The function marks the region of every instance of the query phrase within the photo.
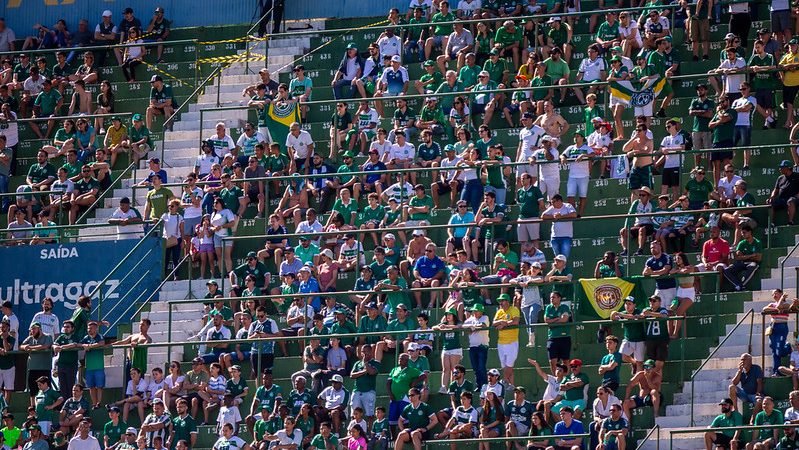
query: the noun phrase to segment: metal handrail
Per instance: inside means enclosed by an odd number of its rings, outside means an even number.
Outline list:
[[[109,118],[115,116],[131,116],[136,113],[130,112],[121,112],[117,113],[89,114],[74,115],[46,117],[28,118],[22,118],[14,120],[19,123],[35,122],[39,122],[53,120],[55,121],[71,119],[72,120],[77,120],[82,118],[86,119],[97,118]]]
[[[139,241],[134,246],[120,261],[119,263],[110,270],[108,275],[101,280],[88,295],[88,297],[93,298],[96,294],[98,297],[98,305],[91,313],[97,312],[97,317],[102,317],[102,303],[103,299],[102,292],[102,288],[115,272],[120,269],[125,262],[146,242],[148,237],[153,236],[156,231],[163,226],[163,219],[158,219]]]
[[[46,54],[74,51],[79,52],[85,52],[89,51],[93,52],[101,50],[107,50],[119,48],[124,48],[144,46],[148,47],[162,45],[168,46],[192,43],[196,44],[200,40],[196,39],[181,39],[183,40],[165,41],[144,41],[140,43],[113,44],[107,45],[95,45],[83,47],[60,48],[11,51],[0,52],[0,58],[7,56],[16,56],[22,53],[27,55]]]
[[[130,173],[135,170],[136,164],[132,162],[127,168],[123,170],[106,190],[101,193],[96,199],[76,221],[77,224],[87,218],[90,212],[94,212],[97,207],[102,204],[107,197],[112,193],[117,185],[121,184],[121,180],[125,178]]]
[[[799,242],[797,242],[789,251],[785,257],[779,262],[780,272],[780,286],[781,290],[784,290],[785,279],[784,278],[784,273],[785,265],[788,260],[799,248]],[[797,295],[799,295],[799,290],[797,290]],[[799,277],[796,278],[799,280]]]
[[[653,428],[649,430],[649,431],[642,440],[640,440],[635,450],[641,450],[646,442],[652,437],[653,433],[656,433],[655,443],[656,447],[656,450],[659,450],[660,442],[660,424],[655,424]]]
[[[751,337],[754,318],[754,309],[750,308],[742,318],[738,320],[732,329],[724,338],[702,362],[696,370],[694,370],[689,380],[691,383],[691,393],[690,422],[693,427],[694,421],[695,389],[695,381],[696,377],[705,366],[714,356],[723,345],[733,336],[735,332],[749,317],[750,321],[750,348],[751,346]]]

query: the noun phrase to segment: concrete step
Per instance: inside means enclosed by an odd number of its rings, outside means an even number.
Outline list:
[[[655,423],[661,426],[661,439],[665,437],[667,443],[668,441],[668,432],[664,433],[664,429],[673,428],[682,428],[691,426],[690,417],[687,413],[686,415],[674,416],[663,416],[655,418]],[[694,417],[694,426],[699,427],[707,427],[718,414],[718,405],[716,405],[717,411],[711,415],[701,415],[697,412]],[[694,441],[698,439],[692,435],[685,435],[689,437],[680,440]],[[693,449],[704,448],[703,442],[700,447],[687,447]],[[675,434],[675,441],[677,440]]]

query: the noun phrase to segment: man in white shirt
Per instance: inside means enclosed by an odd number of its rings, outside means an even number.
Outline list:
[[[415,147],[406,141],[405,133],[399,133],[395,135],[396,143],[391,146],[388,155],[388,161],[386,165],[388,169],[402,169],[409,168],[413,161],[416,154]]]
[[[592,83],[605,80],[607,69],[605,61],[599,54],[600,46],[597,44],[593,44],[587,49],[588,56],[581,61],[578,71],[577,78],[577,83],[585,83],[592,84]],[[573,88],[576,96],[581,105],[585,103],[582,88]],[[595,85],[588,88],[588,93],[594,93],[596,89]]]
[[[325,388],[317,397],[320,401],[320,405],[314,406],[318,422],[321,423],[329,419],[332,420],[334,430],[339,430],[341,427],[342,420],[346,418],[346,409],[349,403],[349,393],[343,386],[343,378],[340,374],[336,374],[331,377],[331,385]]]
[[[751,95],[751,86],[749,82],[743,81],[738,87],[741,97],[734,100],[730,107],[737,112],[737,119],[734,128],[734,145],[747,147],[751,145],[752,116],[757,109],[762,115],[766,115],[764,111],[759,107],[755,96]],[[748,169],[750,164],[751,150],[744,150],[743,169]]]
[[[296,233],[306,235],[311,235],[316,233],[320,233],[324,230],[322,224],[318,221],[316,212],[314,208],[309,208],[306,212],[306,220],[299,222],[296,228]],[[321,237],[316,237],[316,239],[312,239],[312,242],[318,246],[320,245]]]
[[[237,155],[238,153],[238,148],[230,135],[226,133],[226,128],[224,122],[220,122],[216,124],[216,133],[210,136],[206,140],[214,147],[214,152],[218,155],[223,155],[230,153]]]
[[[389,56],[400,55],[401,43],[401,38],[395,34],[394,27],[386,28],[384,36],[378,39],[377,43],[381,59],[385,56]]]
[[[291,167],[290,172],[295,173],[301,173],[308,174],[310,166],[311,155],[314,153],[314,144],[311,135],[307,131],[302,130],[298,122],[293,122],[290,126],[290,131],[286,138],[285,144],[291,163]]]
[[[439,195],[442,194],[450,193],[450,205],[456,205],[456,198],[464,186],[460,171],[455,169],[462,158],[456,154],[456,148],[451,144],[447,144],[444,149],[446,157],[440,161],[440,167],[443,169],[450,169],[439,172],[439,179],[431,184],[431,193],[433,200],[435,209],[439,209]]]
[[[533,123],[536,115],[531,112],[526,112],[522,114],[521,121],[523,127],[519,132],[519,143],[517,151],[517,162],[529,162],[534,152],[539,146],[541,138],[546,134],[545,130],[541,127]],[[538,172],[533,164],[527,165],[518,165],[516,169],[517,175],[517,186],[521,186],[521,177],[523,173],[527,173],[532,176],[534,184],[537,180]]]
[[[736,175],[734,167],[730,164],[724,165],[724,171],[723,175],[719,180],[717,184],[717,191],[719,198],[722,207],[726,207],[735,206],[736,200],[734,187],[737,182],[742,180],[741,176]]]
[[[709,74],[714,74],[723,75],[723,91],[719,89],[718,82],[716,78],[712,76],[707,79],[713,87],[715,91],[721,94],[726,94],[727,98],[732,102],[741,97],[740,88],[741,83],[746,81],[747,75],[745,71],[746,63],[743,58],[738,57],[734,47],[727,47],[726,52],[727,58],[720,64],[718,68],[709,72]]]
[[[541,139],[540,148],[534,152],[529,161],[534,171],[538,172],[538,187],[549,201],[556,194],[558,194],[560,185],[560,171],[559,164],[550,161],[559,161],[559,154],[557,147],[559,140],[548,135],[544,135]]]
[[[130,200],[128,197],[123,197],[120,201],[119,207],[113,212],[107,223],[117,225],[117,240],[130,239],[138,239],[142,237],[143,233],[142,216],[136,208],[131,207]]]
[[[78,433],[69,442],[67,450],[100,450],[101,448],[98,439],[90,434],[90,429],[91,425],[89,419],[82,419],[78,426]]]

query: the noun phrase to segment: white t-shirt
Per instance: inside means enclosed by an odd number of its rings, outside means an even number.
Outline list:
[[[539,167],[539,178],[544,179],[559,179],[560,175],[560,167],[558,163],[549,162],[545,157],[545,149],[541,148],[533,152],[533,156],[536,161],[548,161],[544,164],[534,164]],[[552,156],[554,161],[559,161],[559,153],[555,147],[551,147],[549,151]]]
[[[595,149],[599,149],[603,148],[612,149],[612,139],[609,133],[605,134],[601,134],[599,131],[595,131],[587,137],[587,142],[589,146]]]
[[[308,157],[309,147],[313,145],[311,134],[304,130],[300,130],[299,136],[295,136],[291,133],[288,134],[285,144],[287,148],[292,148],[294,151],[294,159],[304,159]]]
[[[43,86],[45,79],[41,74],[35,81],[32,77],[29,77],[23,81],[23,90],[29,92],[32,97],[37,96],[43,90]]]
[[[143,225],[142,223],[127,225],[117,225],[117,240],[126,239],[137,239],[141,237],[141,233],[143,233]],[[119,207],[111,215],[110,219],[126,219],[137,218],[141,219],[141,215],[136,208],[131,207],[127,212],[123,212]]]
[[[795,367],[799,367],[799,352],[795,351],[793,351],[790,356],[790,362],[791,366]]]
[[[90,435],[88,435],[86,439],[81,439],[79,435],[72,438],[69,442],[67,450],[100,450],[100,444],[97,438]]]
[[[534,124],[529,128],[523,127],[519,133],[519,140],[521,144],[521,152],[517,160],[520,161],[528,161],[534,151],[539,146],[540,140],[547,132],[541,127]]]
[[[298,428],[295,427],[290,436],[285,429],[278,430],[275,435],[278,439],[278,445],[289,445],[294,444],[301,448],[302,440],[302,431]]]
[[[734,193],[734,186],[736,182],[743,179],[737,175],[733,175],[732,179],[728,180],[726,176],[719,179],[717,186],[719,190],[723,192],[725,197],[729,199],[735,198]]]
[[[56,333],[60,333],[60,325],[59,318],[55,314],[51,313],[46,313],[42,311],[36,313],[33,317],[32,322],[39,322],[41,325],[41,329],[42,333],[49,336],[54,337]]]
[[[126,395],[129,396],[138,395],[145,392],[147,388],[147,383],[142,377],[137,384],[134,386],[133,380],[129,380],[127,384],[126,391]]]
[[[455,168],[462,158],[456,155],[455,158],[451,160],[448,158],[441,159],[440,166],[442,169],[451,168]],[[462,174],[458,174],[456,177],[457,169],[449,169],[451,170],[446,170],[445,175],[447,180],[455,179],[460,179]]]
[[[318,398],[323,400],[325,408],[329,410],[337,407],[343,405],[347,393],[343,387],[337,391],[331,386],[327,386],[318,396]]]
[[[305,325],[306,328],[310,328],[313,324],[312,319],[315,313],[314,309],[311,305],[307,304],[303,307],[292,304],[287,313],[287,319],[293,319],[305,316],[307,319]],[[303,328],[303,324],[301,320],[300,322],[293,323],[290,328],[296,329]]]
[[[392,56],[400,54],[401,40],[399,36],[395,35],[391,37],[384,36],[377,41],[379,51],[381,58],[387,55]]]
[[[547,400],[553,400],[559,395],[560,391],[560,383],[557,378],[552,375],[547,375],[546,386],[542,399],[546,401]]]
[[[224,424],[229,424],[233,425],[235,429],[237,423],[241,422],[242,418],[238,407],[234,405],[230,407],[224,406],[220,407],[218,414],[217,421],[217,426],[221,437],[222,428]]]
[[[685,144],[683,136],[678,133],[673,136],[669,135],[665,136],[661,142],[661,147],[670,148],[674,148],[682,146]],[[665,155],[665,161],[664,168],[677,168],[681,166],[682,155],[671,152]]]
[[[640,31],[638,30],[637,23],[634,21],[630,20],[629,25],[625,28],[620,22],[618,27],[619,31],[621,37],[626,38],[634,33],[635,33],[635,39],[639,46],[642,45],[642,39]]]
[[[581,61],[578,72],[583,73],[583,81],[595,81],[600,80],[602,71],[606,71],[606,64],[604,58],[598,57],[592,61],[590,58],[585,58]]]
[[[185,221],[181,215],[177,214],[164,213],[161,217],[164,223],[163,233],[164,237],[174,237],[180,239],[182,236],[180,230],[180,225]]]
[[[415,156],[415,147],[411,144],[406,142],[401,148],[398,144],[392,144],[390,150],[388,159],[391,160],[397,159],[395,160],[413,159]]]
[[[478,319],[473,314],[464,321],[464,327],[468,328],[482,324],[486,325],[485,329],[469,333],[468,337],[469,341],[469,347],[476,347],[481,345],[488,346],[489,342],[489,319],[485,314]]]
[[[728,74],[723,77],[724,81],[724,91],[727,93],[740,93],[739,87],[742,81],[746,81],[747,73],[738,73],[736,74]],[[746,63],[743,58],[737,57],[734,62],[726,59],[719,65],[719,69],[741,69],[746,68]]]
[[[231,339],[231,330],[223,325],[220,328],[218,332],[222,335],[222,340],[227,340]],[[211,328],[207,330],[205,338],[206,341],[213,341],[213,334],[217,332],[216,328],[212,326]]]
[[[612,405],[622,405],[621,401],[614,395],[608,395],[607,405],[603,405],[600,399],[596,398],[593,403],[593,417],[610,417],[610,409]],[[626,417],[624,417],[624,413],[621,414],[626,420]]]
[[[215,211],[211,217],[211,225],[216,226],[221,226],[236,220],[235,215],[231,211],[227,209],[223,209],[222,211]],[[221,228],[220,230],[216,231],[216,235],[219,235],[221,237],[226,237],[230,235],[230,228]]]
[[[382,161],[385,154],[389,153],[392,146],[392,142],[386,140],[381,144],[377,141],[373,141],[370,145],[370,150],[375,149],[378,153],[378,161]]]
[[[472,16],[476,10],[481,8],[481,0],[471,0],[473,1],[460,0],[457,6],[457,10],[462,11],[465,15]]]
[[[213,447],[214,450],[238,450],[242,449],[247,445],[245,441],[239,437],[235,435],[228,439],[221,437],[217,440]]]
[[[223,157],[225,154],[230,153],[236,148],[236,145],[232,138],[227,134],[220,138],[217,134],[213,134],[206,138],[206,140],[211,142],[214,148],[215,153]]]
[[[575,158],[581,154],[593,155],[593,149],[584,143],[581,147],[576,147],[576,145],[571,145],[563,152],[569,160],[573,160],[568,162],[569,172],[568,177],[573,179],[584,178],[588,178],[590,175],[590,166],[591,162],[590,160],[574,161]]]
[[[4,123],[0,123],[0,133],[6,136],[6,147],[12,147],[18,143],[19,141],[18,123],[16,122],[17,116],[15,112],[11,112],[11,117],[9,122]],[[0,118],[4,115],[0,114]]]
[[[757,100],[753,95],[748,97],[742,97],[737,99],[732,103],[731,108],[736,110],[737,114],[736,126],[751,126],[751,120],[757,106]],[[737,111],[737,109],[745,107],[748,103],[749,104],[753,105],[749,111]]]
[[[568,220],[562,221],[563,220],[552,221],[551,233],[551,237],[555,238],[560,237],[573,237],[573,221]],[[553,206],[548,207],[542,214],[542,216],[551,214],[560,213],[561,216],[572,213],[576,213],[576,211],[571,204],[564,202],[561,208],[556,208]]]
[[[183,207],[184,213],[184,219],[192,219],[197,218],[202,216],[202,208],[199,206],[194,206],[193,204],[190,206]],[[201,188],[195,186],[191,193],[196,197],[202,199],[204,194]],[[184,191],[182,195],[181,201],[185,204],[191,204],[191,198],[190,194]],[[183,230],[187,234],[193,234],[195,230]]]
[[[14,31],[7,27],[0,33],[0,52],[6,52],[10,51],[10,44],[14,42],[16,38]]]

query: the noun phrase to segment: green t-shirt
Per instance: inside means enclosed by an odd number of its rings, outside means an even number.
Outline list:
[[[52,353],[47,351],[42,351],[40,352],[33,352],[28,355],[28,364],[27,366],[28,370],[51,370]],[[53,342],[52,337],[41,333],[38,339],[37,339],[30,335],[21,343],[24,345],[31,345],[36,346],[52,344]]]
[[[503,82],[503,77],[504,73],[509,71],[508,62],[503,58],[499,58],[496,63],[490,59],[486,60],[484,64],[483,69],[489,73],[489,79],[495,83],[499,84]]]
[[[703,101],[698,98],[694,98],[689,106],[689,110],[713,111],[716,105],[711,99],[707,98]],[[694,116],[692,131],[697,132],[706,132],[710,131],[709,126],[710,118],[704,117]]]
[[[409,318],[407,318],[403,321],[399,321],[398,319],[394,319],[389,322],[387,326],[387,331],[393,332],[400,331],[413,331],[416,327],[416,323]],[[391,336],[399,341],[406,339],[408,335],[395,334]]]
[[[411,388],[411,383],[423,373],[416,368],[408,366],[404,368],[404,369],[398,366],[392,369],[388,376],[391,381],[391,392],[396,400],[401,400],[405,398],[409,389]]]
[[[433,204],[432,197],[426,195],[420,199],[418,196],[413,196],[409,201],[409,207],[428,207],[428,213],[416,212],[408,215],[410,220],[429,220],[430,216],[430,211],[432,211],[434,205]]]
[[[560,384],[576,381],[579,380],[583,381],[584,385],[589,384],[589,378],[587,374],[581,371],[579,374],[570,373],[564,377]],[[573,401],[583,399],[583,388],[573,389],[575,388],[564,391],[563,396],[565,400],[569,401]]]
[[[545,73],[553,80],[553,84],[556,80],[560,80],[561,78],[568,77],[570,73],[570,69],[568,64],[562,59],[555,61],[551,57],[544,60],[545,68]]]
[[[596,106],[592,108],[586,107],[583,109],[584,113],[585,132],[586,136],[587,136],[594,132],[594,125],[592,119],[597,118],[597,117],[602,118],[603,116],[602,112],[599,106]]]
[[[561,303],[557,308],[552,304],[548,304],[545,308],[544,313],[544,317],[548,319],[553,319],[561,317],[564,314],[568,314],[570,318],[572,313],[568,305]],[[570,337],[570,327],[565,325],[550,325],[548,328],[548,339],[551,339],[561,337]]]
[[[516,198],[517,204],[521,205],[519,217],[523,219],[528,218],[539,217],[540,215],[539,201],[543,199],[543,195],[540,189],[536,185],[531,185],[530,189],[521,188],[517,189]]]
[[[730,116],[730,120],[715,127],[712,131],[712,142],[717,143],[727,141],[732,141],[734,137],[734,128],[737,118],[738,112],[730,108],[723,112],[722,114]],[[719,120],[722,116],[718,113],[716,113],[712,120]]]
[[[560,28],[556,29],[554,26],[547,31],[547,36],[552,40],[554,45],[561,47],[568,42],[568,30],[567,25],[561,24]]]
[[[550,86],[552,85],[552,79],[548,74],[542,77],[536,76],[531,80],[530,85],[531,88]],[[533,89],[532,92],[532,98],[537,101],[544,100],[548,93],[548,89]]]
[[[729,417],[725,414],[721,414],[714,418],[711,424],[711,428],[729,428],[721,433],[731,438],[735,436],[736,428],[743,425],[743,416],[737,411],[732,411]]]
[[[255,396],[259,404],[258,411],[262,410],[264,406],[267,406],[267,411],[272,412],[277,398],[282,398],[282,389],[279,385],[273,384],[270,389],[267,390],[264,386],[259,386],[256,391]]]
[[[272,172],[281,172],[285,170],[290,164],[289,158],[286,154],[281,153],[277,155],[271,155],[266,158],[267,162],[265,168]]]
[[[430,416],[436,412],[431,406],[421,401],[418,406],[414,408],[413,404],[408,404],[401,413],[400,416],[404,421],[405,428],[412,430],[420,428],[427,427],[430,423]]]
[[[158,102],[166,101],[171,100],[172,107],[178,107],[176,100],[174,98],[173,91],[171,86],[167,84],[163,84],[161,91],[159,91],[153,87],[151,89],[149,98]]]
[[[450,398],[454,398],[456,406],[460,406],[461,404],[460,395],[464,392],[474,392],[475,386],[472,382],[468,380],[464,380],[462,384],[459,384],[455,381],[453,381],[449,384],[447,393],[450,395]]]
[[[628,422],[623,417],[619,417],[619,420],[614,420],[610,417],[606,417],[602,422],[601,427],[608,431],[617,431],[622,430],[628,427]],[[614,434],[606,434],[604,441],[605,444],[616,442],[617,438]]]
[[[357,333],[357,329],[354,323],[346,319],[343,324],[338,321],[334,322],[330,327],[330,331],[331,335],[344,334],[353,334]],[[342,337],[341,342],[342,346],[352,345],[355,339],[351,337]]]
[[[512,250],[508,250],[508,253],[506,254],[499,252],[494,257],[501,257],[503,262],[498,263],[498,269],[510,269],[507,263],[513,264],[515,268],[518,268],[519,258],[518,254]]]
[[[458,80],[465,88],[469,88],[477,84],[478,78],[477,78],[481,69],[479,66],[475,65],[471,66],[465,65],[460,69],[458,76]]]
[[[426,104],[420,111],[419,121],[433,121],[439,124],[445,124],[446,120],[439,104],[433,108],[429,108]]]
[[[386,278],[380,283],[387,284],[392,284],[400,288],[397,290],[386,290],[386,301],[389,306],[390,314],[394,314],[396,310],[397,305],[401,304],[409,305],[407,294],[406,292],[408,288],[407,283],[403,277],[398,277],[395,283],[391,283],[390,279]]]
[[[54,114],[57,103],[61,100],[62,97],[57,89],[52,89],[48,92],[42,91],[36,97],[34,104],[40,107],[42,116],[49,116]]]
[[[55,178],[57,177],[57,170],[53,164],[46,163],[42,164],[37,163],[30,166],[27,176],[30,178],[33,183],[39,183],[45,180],[50,177]]]
[[[319,248],[315,243],[311,243],[307,248],[301,245],[295,247],[295,256],[301,260],[304,264],[309,262],[313,262],[313,258],[321,252]]]
[[[60,167],[66,170],[68,178],[73,178],[81,173],[82,165],[81,161],[76,161],[72,163],[67,162]]]
[[[522,39],[522,28],[518,26],[514,26],[514,29],[509,33],[504,26],[497,29],[494,40],[495,43],[500,44],[504,47],[511,45],[517,42],[521,43]]]
[[[87,180],[82,178],[74,183],[74,190],[79,194],[86,194],[90,192],[95,189],[99,190],[100,184],[98,180],[92,177]]]
[[[452,22],[456,21],[456,18],[452,11],[449,11],[446,15],[439,12],[433,15],[430,21],[431,25],[440,22]],[[453,25],[434,25],[433,35],[438,36],[449,36],[453,31]]]
[[[354,213],[356,218],[357,218],[358,205],[356,201],[351,199],[349,204],[345,205],[340,198],[335,201],[332,210],[340,213],[343,217],[345,223],[349,224]]]
[[[603,41],[609,41],[617,39],[619,36],[619,22],[615,21],[613,25],[612,25],[605,21],[599,27],[595,36]]]
[[[149,129],[146,126],[142,125],[138,130],[135,126],[131,126],[128,130],[128,135],[131,142],[137,142],[143,139],[146,139],[146,144],[152,148],[152,142]]]
[[[300,392],[294,389],[289,393],[288,400],[288,406],[292,409],[290,414],[296,417],[300,414],[300,411],[303,404],[309,404],[314,405],[314,400],[313,395],[307,388],[302,392]]]
[[[655,319],[650,317],[644,323],[645,336],[646,340],[663,341],[669,341],[669,335],[667,329],[667,321],[665,317]],[[665,315],[667,312],[666,308],[662,307],[656,312],[658,312]],[[654,311],[652,308],[648,307],[643,309],[643,313]]]
[[[711,182],[705,178],[700,182],[695,179],[690,179],[686,184],[685,189],[688,193],[689,202],[703,202],[708,200],[710,194],[714,189],[712,182]]]
[[[110,421],[104,424],[103,435],[108,437],[108,441],[110,445],[120,442],[122,437],[127,429],[127,424],[120,420],[115,426],[112,421]]]
[[[771,414],[767,416],[766,411],[762,410],[756,414],[754,421],[754,426],[767,425],[780,425],[784,423],[783,413],[777,409],[773,409]],[[765,439],[773,435],[773,429],[765,428],[759,431],[759,439]]]
[[[384,218],[385,214],[385,209],[379,205],[375,208],[371,208],[370,206],[365,207],[359,215],[359,224],[365,224],[371,221],[379,223]]]
[[[150,206],[150,218],[159,219],[168,209],[168,201],[175,197],[171,190],[165,187],[160,187],[162,188],[150,190],[146,197],[147,201]]]
[[[406,107],[405,112],[398,108],[394,110],[393,116],[393,120],[399,123],[400,126],[403,127],[407,124],[409,120],[416,120],[416,116],[415,112],[408,107]]]
[[[620,380],[620,370],[622,362],[622,355],[618,351],[611,354],[607,354],[603,356],[600,362],[600,365],[606,365],[611,363],[614,361],[618,364],[613,370],[607,371],[603,373],[602,378],[603,384],[614,382],[618,383]]]
[[[363,316],[360,320],[358,328],[358,333],[379,332],[386,331],[388,326],[385,316],[378,314],[373,320],[367,315]],[[373,344],[377,343],[380,339],[379,336],[367,336],[364,338],[366,343]]]
[[[743,239],[738,243],[736,247],[736,251],[740,252],[744,255],[750,255],[762,253],[763,249],[761,241],[754,237],[750,244],[747,240]]]
[[[426,73],[420,77],[420,82],[425,86],[427,90],[433,91],[439,87],[443,81],[443,76],[440,71],[436,70],[432,74]]]
[[[331,125],[337,130],[342,131],[347,129],[350,124],[352,124],[352,117],[348,111],[345,112],[341,117],[338,113],[334,113],[331,117]]]
[[[51,406],[61,397],[58,391],[51,388],[49,388],[45,391],[39,391],[35,397],[35,405],[36,415],[39,421],[54,421],[58,420],[58,411],[54,410],[44,409],[48,406]],[[88,354],[87,356],[87,364],[88,362]]]
[[[644,322],[628,322],[623,324],[623,339],[629,342],[643,342],[645,339]],[[642,314],[640,310],[636,308],[633,312],[633,314],[638,315]]]
[[[191,433],[198,433],[197,421],[188,413],[185,418],[181,418],[179,415],[172,418],[172,425],[175,435],[172,441],[171,449],[175,448],[179,440],[186,440],[189,444],[191,441]]]
[[[354,392],[358,392],[363,393],[368,392],[372,392],[376,390],[376,384],[377,374],[373,375],[367,373],[355,379]],[[364,370],[367,364],[372,367],[373,367],[379,372],[381,363],[374,359],[372,359],[365,364],[362,360],[356,361],[353,366],[352,371],[357,372]]]
[[[225,208],[237,215],[240,205],[239,198],[244,196],[243,190],[238,186],[235,185],[230,188],[224,188],[220,191],[219,196],[224,202]]]
[[[358,169],[350,165],[343,164],[338,167],[337,172],[337,177],[341,184],[346,184],[352,180],[353,176],[348,174]],[[346,216],[347,220],[350,216]]]
[[[489,231],[492,231],[493,237],[496,238],[504,238],[506,229],[505,225],[498,225],[490,224],[489,226],[480,226],[480,234],[482,238],[486,238]],[[505,214],[505,209],[504,205],[495,204],[494,208],[490,210],[485,206],[480,212],[483,218],[487,218],[491,219],[498,218],[504,218]]]
[[[658,52],[654,51],[649,54],[647,61],[647,65],[651,68],[651,70],[655,73],[661,76],[661,77],[665,77],[665,73],[667,69],[666,60],[664,55]]]
[[[339,444],[339,441],[337,436],[331,433],[326,440],[322,434],[318,434],[312,439],[310,443],[310,447],[314,447],[318,450],[327,450],[327,444],[329,444],[334,448],[338,448]]]
[[[757,90],[772,90],[777,88],[778,82],[775,72],[753,72],[751,76],[752,84],[752,89]],[[755,52],[751,57],[747,65],[750,67],[762,66],[760,67],[776,66],[774,56],[769,53],[764,53],[763,57],[758,56]]]
[[[497,189],[502,189],[506,188],[504,177],[502,171],[503,167],[498,164],[493,164],[488,166],[487,167],[487,179],[488,185]],[[502,157],[496,157],[495,160],[502,162]]]
[[[238,396],[243,393],[248,387],[246,381],[241,377],[237,383],[231,378],[226,381],[226,393],[233,395],[234,397]]]
[[[104,349],[102,347],[90,350],[85,352],[86,370],[102,370],[105,368],[104,363]],[[103,343],[105,338],[99,333],[92,337],[88,334],[81,340],[81,344],[90,344]]]

